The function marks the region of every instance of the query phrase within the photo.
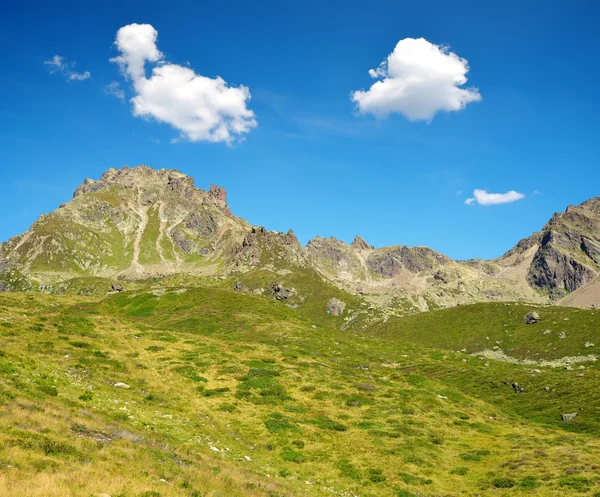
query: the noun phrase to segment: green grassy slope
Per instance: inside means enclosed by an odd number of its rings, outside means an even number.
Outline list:
[[[13,495],[93,495],[101,491],[113,496],[319,495],[362,496],[515,495],[562,495],[598,491],[600,453],[595,395],[584,395],[584,384],[595,390],[596,367],[587,367],[582,378],[577,371],[556,370],[535,383],[527,366],[480,360],[462,353],[422,347],[386,329],[340,329],[343,318],[326,317],[316,321],[313,311],[226,288],[183,288],[157,292],[128,292],[97,301],[82,297],[9,294],[0,296],[0,487]],[[569,393],[586,406],[573,424],[560,421],[564,384],[577,391]],[[518,395],[502,381],[518,381],[526,389]],[[554,389],[544,398],[538,387],[549,381]]]

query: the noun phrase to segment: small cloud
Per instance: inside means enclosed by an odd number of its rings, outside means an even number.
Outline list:
[[[480,101],[482,97],[477,88],[460,88],[467,83],[466,75],[469,70],[468,61],[449,51],[449,47],[433,44],[423,38],[416,39],[408,38],[399,41],[394,50],[376,69],[370,69],[368,73],[373,78],[378,80],[367,90],[359,90],[352,93],[351,98],[360,113],[365,114],[369,113],[381,118],[393,113],[399,113],[412,121],[419,120],[430,121],[437,112],[444,111],[448,112],[462,110],[468,103]]]
[[[80,73],[74,71],[75,62],[69,62],[63,57],[55,54],[52,58],[43,62],[48,67],[51,74],[59,73],[65,77],[69,81],[82,81],[90,78],[92,74],[88,71]]]
[[[104,92],[105,94],[113,96],[121,100],[125,100],[125,94],[123,90],[121,88],[119,82],[115,81],[113,81],[104,87]]]
[[[532,196],[544,195],[543,194],[543,193],[536,190],[534,190],[534,193],[533,191]]]
[[[156,138],[149,138],[150,141],[156,144],[160,144],[160,140]]]
[[[87,79],[92,75],[89,71],[86,71],[82,73],[71,72],[68,76],[68,80],[72,81],[74,80],[79,81]]]
[[[525,198],[524,194],[512,190],[502,194],[498,193],[488,193],[486,190],[474,189],[474,197],[466,199],[464,203],[468,205],[476,204],[484,206],[502,204],[514,202],[519,200]]]
[[[456,196],[460,196],[464,193],[463,190],[459,190],[456,192]]]
[[[61,72],[65,70],[65,65],[63,56],[55,55],[52,58],[52,59],[42,62],[49,67],[51,74],[57,73],[55,72],[62,71]]]
[[[189,140],[193,142],[202,141],[232,143],[243,140],[243,136],[257,125],[254,112],[247,107],[251,97],[249,89],[245,86],[229,86],[225,80],[218,76],[213,78],[197,74],[192,68],[168,62],[157,46],[158,32],[151,24],[129,24],[118,29],[115,44],[121,55],[109,60],[119,64],[122,74],[131,81],[135,96],[131,99],[134,116],[153,119],[170,125],[180,132],[179,138],[171,141]],[[149,78],[146,77],[146,63],[154,64]]]

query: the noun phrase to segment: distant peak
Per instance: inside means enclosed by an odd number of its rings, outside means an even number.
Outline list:
[[[352,243],[351,244],[352,247],[361,250],[369,250],[374,248],[372,245],[367,242],[361,237],[357,235],[356,235]]]
[[[105,171],[98,181],[88,178],[74,191],[74,198],[87,193],[93,193],[114,186],[120,186],[129,189],[138,189],[148,194],[148,198],[160,199],[173,194],[191,200],[195,200],[203,204],[213,205],[228,210],[227,203],[227,193],[224,188],[211,184],[208,192],[197,188],[194,183],[194,178],[174,169],[162,169],[158,170],[145,165],[140,165],[135,167],[112,168]]]

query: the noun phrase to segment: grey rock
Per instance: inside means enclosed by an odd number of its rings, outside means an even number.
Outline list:
[[[572,413],[565,413],[561,415],[561,418],[563,422],[568,422],[572,421],[577,417],[578,413],[576,412]]]
[[[120,284],[116,283],[113,283],[111,286],[111,291],[114,292],[122,292],[124,291],[124,287]]]
[[[588,341],[587,340],[584,346],[587,348],[593,347],[595,346],[592,342]]]
[[[526,324],[534,324],[540,321],[541,319],[539,315],[536,311],[531,311],[525,316],[524,320]]]
[[[333,316],[341,316],[345,310],[346,304],[342,301],[336,298],[331,298],[328,302],[326,307],[327,313]]]
[[[280,283],[273,283],[265,289],[265,293],[273,297],[277,300],[282,301],[280,300],[285,300],[295,295],[296,293],[295,289],[291,288],[286,288]]]

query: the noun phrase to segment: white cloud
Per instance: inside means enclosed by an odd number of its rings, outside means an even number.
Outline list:
[[[113,81],[104,87],[104,90],[105,94],[113,96],[121,100],[125,100],[125,94],[123,90],[121,88],[119,82],[115,81]]]
[[[53,74],[58,71],[63,71],[65,68],[64,58],[63,57],[58,55],[53,55],[52,59],[44,61],[44,64],[49,66],[49,71]]]
[[[64,57],[55,54],[51,59],[44,61],[44,65],[47,65],[51,74],[59,73],[65,77],[69,81],[80,81],[88,79],[91,77],[91,73],[87,71],[80,73],[73,70],[76,64],[75,62],[67,62]]]
[[[164,56],[158,49],[156,43],[158,32],[149,24],[130,24],[119,29],[115,43],[121,55],[110,60],[119,64],[122,72],[131,81],[136,94],[132,99],[134,116],[152,118],[169,124],[181,132],[180,138],[195,141],[226,142],[230,144],[239,139],[257,125],[254,112],[246,107],[251,98],[249,89],[242,85],[238,87],[230,87],[221,77],[211,78],[196,74],[192,69],[165,61]],[[145,69],[146,62],[155,63],[150,78],[146,78]]]
[[[474,189],[474,197],[466,199],[464,203],[467,205],[471,205],[475,203],[484,206],[509,203],[514,202],[524,198],[524,194],[512,190],[502,194],[498,193],[488,193],[486,190]]]
[[[81,81],[82,80],[88,79],[91,75],[90,71],[86,71],[82,73],[71,72],[68,76],[68,79],[72,81],[73,80]]]
[[[394,50],[380,65],[377,69],[369,69],[369,75],[375,79],[380,79],[367,90],[360,90],[352,93],[351,98],[356,104],[359,111],[364,114],[371,113],[378,117],[384,117],[392,113],[401,113],[410,120],[431,120],[437,112],[444,111],[448,112],[462,110],[468,103],[482,100],[478,88],[461,88],[467,81],[466,74],[469,70],[468,61],[449,51],[448,47],[433,44],[422,38],[417,39],[407,38],[399,41]]]

